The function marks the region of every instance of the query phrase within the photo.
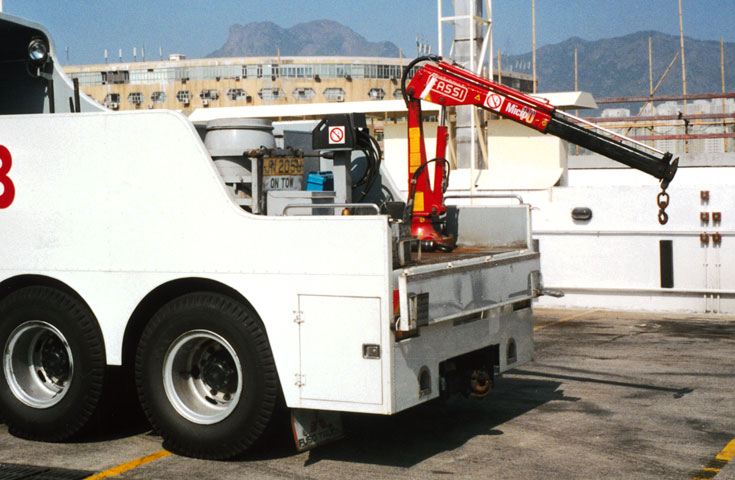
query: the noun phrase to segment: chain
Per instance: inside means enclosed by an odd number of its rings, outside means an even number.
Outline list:
[[[668,215],[665,210],[669,204],[669,196],[667,192],[665,187],[662,187],[662,191],[657,195],[657,202],[659,209],[658,216],[658,220],[661,225],[667,224],[668,219]]]

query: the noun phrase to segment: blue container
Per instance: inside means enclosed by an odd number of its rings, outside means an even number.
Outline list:
[[[333,173],[328,171],[321,171],[317,172],[308,173],[306,189],[308,191],[333,191],[334,187],[334,182]]]

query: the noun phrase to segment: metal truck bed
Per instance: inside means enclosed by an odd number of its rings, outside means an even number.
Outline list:
[[[470,206],[455,208],[451,215],[455,222],[449,225],[459,245],[453,252],[421,252],[421,258],[412,265],[394,270],[394,313],[399,313],[394,329],[396,334],[392,372],[395,387],[391,412],[396,412],[439,396],[449,388],[445,377],[469,359],[484,359],[494,364],[497,371],[502,372],[530,361],[533,355],[532,301],[542,288],[541,283],[539,253],[533,250],[530,232],[530,208],[527,204],[485,207]]]
[[[393,271],[398,287],[401,316],[395,328],[399,331],[411,331],[429,325],[462,317],[472,316],[484,311],[510,304],[526,302],[536,296],[540,281],[539,270],[539,254],[531,249],[530,224],[530,209],[528,205],[506,205],[502,206],[482,206],[454,207],[451,217],[456,221],[450,226],[459,246],[451,252],[421,252],[415,255],[416,263]]]

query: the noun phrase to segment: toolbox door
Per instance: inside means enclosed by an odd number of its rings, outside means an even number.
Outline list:
[[[380,297],[354,297],[307,295],[299,295],[299,306],[300,375],[296,383],[300,385],[300,399],[377,404],[382,404],[382,362],[380,316]]]

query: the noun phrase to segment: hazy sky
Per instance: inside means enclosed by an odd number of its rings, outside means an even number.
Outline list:
[[[104,48],[109,49],[111,61],[117,60],[118,49],[123,48],[123,61],[132,61],[133,47],[137,47],[139,60],[141,47],[145,46],[147,59],[157,59],[160,45],[165,57],[170,53],[184,53],[189,58],[201,57],[222,46],[227,38],[229,26],[235,23],[244,24],[255,21],[271,21],[283,27],[290,27],[302,22],[324,18],[340,21],[371,41],[389,40],[398,45],[408,58],[416,55],[416,36],[420,33],[437,52],[437,2],[433,0],[289,0],[253,1],[239,0],[2,0],[3,11],[46,25],[54,38],[60,60],[66,64],[65,48],[68,47],[71,64],[102,63]],[[656,30],[675,35],[679,35],[678,0],[536,0],[537,45],[555,44],[575,35],[587,40],[614,37],[641,30]],[[735,0],[683,0],[684,35],[703,40],[719,40],[722,36],[726,42],[735,42]],[[493,0],[492,4],[494,49],[507,53],[525,53],[531,50],[531,0]],[[451,0],[445,0],[445,15],[451,14]]]

